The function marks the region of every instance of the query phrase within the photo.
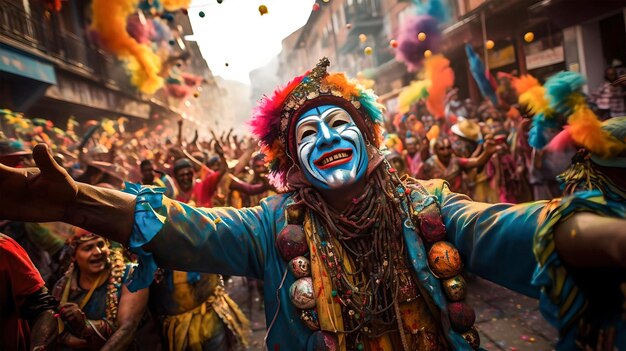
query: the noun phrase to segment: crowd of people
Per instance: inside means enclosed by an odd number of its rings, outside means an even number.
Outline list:
[[[136,253],[131,253],[119,244],[89,231],[59,222],[36,223],[4,220],[0,222],[0,282],[4,285],[0,292],[0,350],[47,349],[52,344],[58,349],[153,349],[157,347],[173,350],[229,350],[246,346],[250,323],[240,308],[228,295],[223,276],[210,273],[181,271],[164,266],[158,269],[148,287],[131,293],[127,286],[133,270],[146,269],[136,265]],[[65,130],[56,127],[49,121],[36,121],[4,109],[5,120],[0,135],[0,164],[23,169],[35,165],[30,147],[39,142],[46,142],[52,150],[55,160],[76,181],[104,188],[121,190],[136,183],[161,189],[167,197],[195,207],[250,207],[259,205],[264,198],[282,191],[268,180],[267,149],[260,150],[256,138],[235,136],[232,131],[203,140],[184,137],[181,120],[176,128],[145,128],[127,131],[123,120],[80,123],[70,120]],[[445,116],[431,116],[424,101],[416,101],[406,113],[387,113],[383,152],[395,173],[417,179],[444,179],[449,185],[450,191],[467,195],[476,201],[490,203],[515,203],[552,199],[579,188],[580,183],[569,187],[562,174],[560,185],[556,178],[565,171],[571,174],[578,163],[588,164],[593,152],[580,153],[580,147],[551,145],[537,150],[529,144],[532,110],[517,100],[522,91],[516,91],[509,77],[501,80],[500,103],[496,106],[487,99],[480,104],[461,99],[456,88],[448,91]],[[608,87],[603,87],[595,99],[598,115],[608,120],[623,112],[624,96],[607,69]],[[624,183],[607,170],[612,195],[624,202]],[[249,286],[263,294],[262,280],[247,279]],[[624,132],[624,119],[615,118],[613,126]]]

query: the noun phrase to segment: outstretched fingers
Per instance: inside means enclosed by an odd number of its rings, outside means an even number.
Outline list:
[[[50,152],[46,144],[40,143],[35,146],[33,150],[33,157],[37,166],[41,171],[42,174],[48,176],[55,176],[62,175],[64,172],[63,168],[54,161],[53,157]]]

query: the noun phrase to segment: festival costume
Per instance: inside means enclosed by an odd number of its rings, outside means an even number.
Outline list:
[[[230,298],[222,286],[221,277],[215,274],[209,274],[164,270],[162,281],[151,286],[151,296],[155,314],[159,320],[166,345],[168,350],[219,350],[228,350],[233,343],[247,344],[246,338],[248,321],[234,301]]]
[[[580,74],[573,72],[560,72],[547,80],[543,87],[532,76],[522,76],[517,83],[526,87],[518,90],[520,102],[528,106],[535,115],[530,133],[530,145],[536,149],[544,148],[550,153],[563,155],[565,150],[580,148],[573,158],[570,167],[557,177],[565,196],[573,195],[575,199],[591,190],[603,195],[606,204],[615,217],[626,218],[626,191],[618,187],[598,166],[624,169],[626,165],[626,117],[620,117],[601,122],[587,104],[580,90],[586,81]],[[547,320],[559,330],[561,338],[559,349],[599,349],[603,350],[626,349],[626,273],[623,268],[590,269],[572,268],[561,262],[555,250],[553,233],[546,229],[548,222],[538,229],[535,241],[535,250],[540,264],[549,267],[535,278],[549,292],[541,302],[542,311]],[[565,211],[553,219],[566,218],[571,215],[571,211]],[[554,130],[565,129],[554,137]]]
[[[464,301],[466,286],[460,275],[462,257],[467,270],[521,293],[542,299],[542,309],[568,312],[573,307],[554,297],[561,297],[558,282],[552,280],[555,268],[562,271],[555,253],[545,249],[554,247],[554,240],[543,240],[535,246],[537,229],[547,239],[561,220],[578,211],[590,211],[611,216],[620,216],[624,207],[604,199],[596,192],[579,193],[567,199],[518,205],[474,203],[465,195],[453,193],[443,180],[419,181],[410,178],[398,179],[395,170],[386,164],[377,148],[380,144],[379,130],[383,116],[373,94],[348,81],[343,74],[326,74],[328,61],[324,59],[310,72],[296,79],[264,101],[251,124],[268,156],[273,184],[287,193],[266,198],[258,207],[240,209],[224,208],[200,209],[163,197],[163,189],[127,184],[127,191],[137,195],[135,222],[129,243],[142,262],[129,288],[134,289],[149,284],[158,262],[161,267],[247,276],[265,280],[264,293],[268,326],[267,345],[270,350],[471,350],[480,347],[472,309]],[[296,164],[295,119],[303,110],[327,104],[338,106],[348,112],[365,137],[368,161],[365,192],[341,213],[331,210]]]
[[[151,306],[160,323],[164,344],[170,351],[191,350],[230,350],[231,346],[238,343],[247,346],[247,338],[249,321],[237,305],[226,292],[223,286],[222,278],[216,274],[202,274],[194,270],[182,271],[166,269],[162,269],[160,279],[151,286]],[[211,207],[220,173],[203,166],[200,176],[202,180],[194,183],[193,189],[189,192],[191,196],[190,203],[194,204],[194,200]]]
[[[64,337],[60,334],[68,333],[87,341],[89,349],[98,349],[111,337],[117,328],[117,315],[122,289],[122,284],[127,284],[130,271],[137,265],[124,262],[123,256],[119,250],[112,250],[110,256],[111,267],[104,271],[89,290],[81,288],[78,284],[78,270],[73,262],[66,275],[57,282],[53,290],[53,295],[63,304],[69,302],[76,303],[84,314],[92,331],[87,335],[81,335],[81,331],[73,330],[59,319],[59,341]],[[72,348],[59,343],[55,348],[61,350],[71,350]],[[84,241],[91,240],[97,236],[90,234],[85,236]]]

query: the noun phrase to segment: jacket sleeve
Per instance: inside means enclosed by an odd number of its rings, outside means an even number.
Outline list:
[[[579,288],[569,269],[560,259],[555,249],[554,234],[558,225],[578,212],[590,212],[602,216],[621,218],[626,217],[626,206],[607,199],[598,191],[584,191],[565,198],[514,205],[510,204],[489,204],[474,202],[467,196],[451,192],[443,181],[435,181],[426,187],[437,196],[441,205],[443,220],[447,230],[448,238],[459,250],[466,266],[469,270],[487,279],[521,293],[540,299],[540,307],[545,319],[560,330],[574,322],[586,304],[586,299]]]
[[[434,192],[441,206],[441,211],[449,240],[459,250],[466,268],[477,275],[513,290],[535,298],[539,298],[539,289],[531,284],[532,277],[537,266],[537,262],[533,253],[533,246],[534,234],[541,219],[541,214],[546,202],[537,202],[517,205],[507,204],[489,204],[472,201],[468,196],[451,192],[445,182],[441,180],[435,180],[426,186],[430,192]]]
[[[269,198],[257,207],[240,209],[228,208],[195,208],[163,196],[164,189],[160,188],[141,187],[134,184],[127,184],[127,191],[137,195],[134,225],[130,240],[130,248],[139,257],[139,266],[131,275],[129,287],[132,291],[149,286],[157,267],[183,271],[201,272],[254,277],[262,280],[266,254],[276,230],[274,216],[284,199],[284,195]]]

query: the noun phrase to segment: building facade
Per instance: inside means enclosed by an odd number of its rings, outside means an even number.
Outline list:
[[[27,116],[45,118],[62,125],[71,115],[80,120],[125,117],[129,118],[130,123],[139,126],[159,118],[176,119],[210,109],[200,104],[212,105],[207,101],[198,100],[182,108],[167,99],[162,89],[151,95],[139,93],[132,85],[124,63],[97,46],[89,27],[91,20],[91,1],[72,1],[62,2],[62,8],[58,11],[50,8],[47,1],[33,0],[0,0],[0,107],[23,113]],[[178,39],[173,44],[174,52],[188,52],[191,59],[191,71],[204,78],[204,91],[216,90],[215,82],[195,43],[185,42],[184,35],[192,34],[188,18],[177,14],[171,31],[178,33]]]
[[[471,76],[464,49],[465,43],[470,43],[480,55],[494,76],[499,72],[518,74],[530,73],[543,81],[552,74],[564,70],[578,71],[588,78],[587,92],[602,84],[604,70],[609,64],[623,68],[626,61],[626,0],[449,0],[445,1],[451,18],[442,28],[444,35],[442,50],[444,55],[450,59],[455,75],[455,84],[459,89],[462,98],[480,99],[480,93]],[[355,77],[359,72],[376,82],[374,88],[385,104],[393,110],[398,92],[415,78],[415,74],[407,72],[406,67],[394,59],[395,53],[388,43],[396,37],[403,19],[415,13],[410,1],[390,0],[335,0],[329,3],[321,3],[321,9],[313,12],[305,26],[284,40],[280,61],[284,81],[313,66],[320,56],[329,56],[333,70],[342,70]],[[487,51],[484,45],[489,39],[496,45]],[[368,46],[372,48],[372,55],[366,55],[363,49]],[[365,42],[359,39],[362,34],[366,36]]]

